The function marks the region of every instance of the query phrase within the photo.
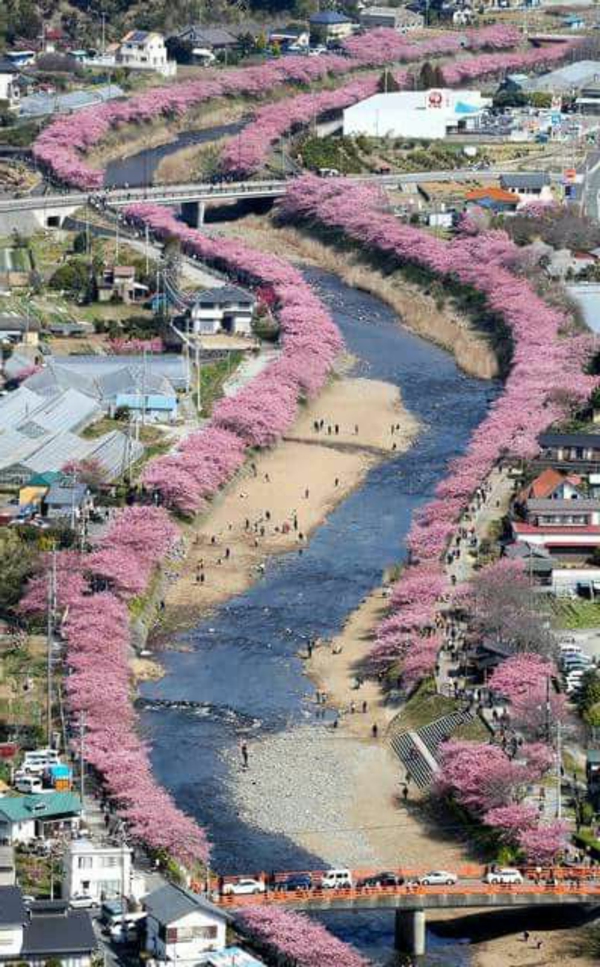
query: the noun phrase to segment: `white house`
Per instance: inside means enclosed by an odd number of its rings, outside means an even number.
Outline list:
[[[82,809],[80,797],[70,792],[49,792],[38,794],[19,796],[5,796],[0,799],[0,843],[6,844],[19,843],[28,843],[37,836],[50,836],[57,832],[63,832],[77,828]]]
[[[175,76],[177,69],[176,61],[169,61],[164,39],[160,33],[152,31],[133,30],[128,32],[122,40],[117,53],[117,63],[121,66],[136,70],[151,70],[166,76]]]
[[[233,285],[225,285],[212,289],[206,289],[197,293],[189,311],[189,318],[194,332],[198,334],[214,334],[220,331],[243,335],[250,335],[256,303],[254,296],[245,290]]]
[[[228,914],[203,898],[184,888],[169,884],[150,893],[143,902],[147,912],[146,931],[146,951],[159,960],[175,963],[182,967],[195,965],[201,957],[209,951],[220,950],[226,946],[226,928],[230,918]]]
[[[18,108],[20,93],[19,89],[16,83],[16,76],[19,70],[12,61],[7,58],[0,55],[0,102],[4,101],[8,103],[9,109],[14,110]]]
[[[327,43],[337,42],[348,37],[354,32],[355,24],[352,19],[343,13],[332,10],[324,10],[311,15],[309,19],[311,40],[316,43]]]
[[[432,89],[425,91],[407,91],[376,94],[343,110],[343,135],[365,135],[378,138],[390,136],[417,139],[443,139],[453,133],[477,130],[482,113],[491,102],[489,98],[484,98],[479,91],[469,90]]]
[[[360,14],[360,25],[367,29],[371,29],[383,27],[393,29],[403,34],[424,27],[424,18],[422,14],[412,11],[405,7],[394,7],[374,6],[365,8]]]
[[[500,177],[500,184],[502,188],[518,196],[521,202],[525,203],[533,200],[552,201],[553,197],[550,177],[548,172],[519,172],[504,174]]]
[[[132,850],[126,846],[101,846],[86,839],[72,841],[63,855],[62,888],[62,897],[69,898],[75,894],[83,893],[91,895],[97,901],[118,897],[131,895],[132,859]]]

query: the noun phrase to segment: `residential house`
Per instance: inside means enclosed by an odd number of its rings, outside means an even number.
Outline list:
[[[12,60],[4,56],[0,55],[0,102],[7,102],[8,106],[10,110],[18,110],[20,94],[19,88],[16,82],[18,71],[17,67]]]
[[[578,15],[570,15],[562,18],[562,26],[567,29],[573,31],[584,30],[586,26],[585,19]]]
[[[67,899],[74,895],[83,893],[91,896],[97,901],[116,897],[129,896],[131,892],[132,860],[132,851],[127,845],[117,846],[99,845],[88,840],[73,840],[68,846],[63,856],[62,889],[62,896]]]
[[[505,550],[505,556],[512,560],[517,560],[522,562],[524,570],[529,577],[537,583],[544,585],[550,585],[556,562],[544,546],[531,545],[524,540],[507,546]]]
[[[394,7],[374,6],[363,9],[360,14],[360,23],[363,28],[370,29],[382,27],[393,29],[403,34],[415,30],[423,28],[425,19],[421,13],[417,13],[405,7]]]
[[[580,498],[572,499],[533,499],[525,501],[525,514],[527,522],[539,527],[546,526],[576,526],[600,525],[600,500]]]
[[[238,45],[238,38],[228,30],[220,27],[211,27],[200,25],[189,25],[177,34],[177,38],[181,41],[191,45],[194,59],[204,63],[209,63],[215,60],[217,55],[235,50]]]
[[[525,542],[530,545],[543,547],[554,557],[560,560],[571,559],[579,561],[584,560],[592,554],[596,547],[600,547],[600,526],[592,523],[572,524],[563,523],[546,524],[542,523],[538,524],[519,521],[511,521],[513,540],[520,542]]]
[[[150,291],[148,287],[136,281],[136,271],[134,266],[117,265],[105,267],[101,278],[98,282],[98,301],[103,303],[117,299],[126,304],[141,302],[147,298]]]
[[[39,340],[40,325],[37,320],[27,317],[7,315],[0,315],[0,342],[6,342],[34,347],[38,346]]]
[[[48,518],[53,520],[70,519],[73,524],[85,518],[94,505],[88,486],[83,483],[71,482],[66,478],[52,484],[43,500],[44,515]]]
[[[237,286],[225,285],[212,289],[202,290],[196,294],[189,310],[189,321],[194,332],[201,334],[214,334],[220,331],[243,335],[250,335],[256,303],[254,296],[249,292]]]
[[[329,10],[324,10],[311,15],[309,19],[311,43],[326,44],[338,42],[350,36],[354,31],[355,25],[352,19],[346,15],[337,11]]]
[[[523,488],[517,496],[516,503],[522,505],[528,500],[574,500],[586,496],[581,476],[571,473],[561,472],[552,467],[547,467],[533,480]]]
[[[310,39],[309,29],[299,24],[296,25],[292,24],[286,27],[273,29],[269,35],[269,43],[278,45],[284,51],[292,49],[295,51],[301,51],[305,50],[309,47]]]
[[[15,873],[14,850],[11,844],[4,846],[0,846],[0,887],[10,886],[14,886],[16,878]],[[0,942],[0,952],[1,950],[1,940]]]
[[[600,434],[564,433],[550,431],[542,434],[538,437],[541,452],[539,460],[551,463],[561,465],[566,469],[583,470],[600,470]]]
[[[23,796],[4,796],[0,798],[0,844],[26,843],[39,836],[52,836],[53,832],[77,829],[82,811],[81,799],[71,792],[50,792]]]
[[[175,61],[168,60],[167,52],[163,36],[159,33],[154,31],[131,30],[123,38],[117,53],[117,65],[135,70],[151,70],[166,76],[174,76],[177,71],[177,65]]]
[[[97,944],[90,916],[87,910],[72,910],[62,901],[50,901],[32,902],[26,906],[20,889],[13,886],[0,887],[0,963],[17,963],[34,967],[41,967],[45,964],[58,962],[65,967],[90,967]]]
[[[162,422],[172,423],[176,421],[178,413],[178,403],[176,395],[169,396],[158,394],[126,393],[120,393],[116,395],[114,406],[108,411],[114,415],[117,410],[126,409],[132,414],[153,422]]]
[[[501,188],[493,187],[483,187],[468,191],[465,197],[466,207],[476,206],[497,213],[514,213],[518,206],[519,200],[513,193]]]
[[[500,184],[501,188],[518,196],[521,202],[526,202],[533,199],[552,200],[550,176],[547,172],[515,172],[517,173],[503,174],[500,178]]]
[[[149,894],[143,902],[148,915],[146,923],[146,951],[158,960],[175,963],[183,967],[195,965],[206,952],[220,950],[226,946],[226,929],[230,918],[227,913],[205,899],[184,888],[168,883]]]

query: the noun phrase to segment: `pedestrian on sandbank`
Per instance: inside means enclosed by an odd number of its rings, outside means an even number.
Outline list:
[[[378,724],[374,723],[371,730],[372,736],[375,739],[379,738],[378,737]]]
[[[249,760],[247,742],[243,741],[240,748],[242,758],[243,768],[246,769],[248,768]]]

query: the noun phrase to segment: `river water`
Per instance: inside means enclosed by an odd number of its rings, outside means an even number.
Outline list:
[[[187,650],[164,652],[165,678],[142,686],[143,699],[193,700],[204,704],[195,710],[148,708],[142,713],[142,725],[152,746],[152,763],[158,779],[172,792],[178,804],[210,830],[214,868],[228,873],[261,870],[322,868],[324,863],[283,836],[273,836],[241,823],[231,798],[223,751],[238,746],[241,735],[251,738],[298,722],[309,723],[314,713],[311,683],[304,677],[297,653],[305,636],[333,637],[366,594],[380,583],[385,566],[404,559],[404,539],[414,510],[429,499],[449,460],[463,450],[473,429],[481,421],[499,386],[468,377],[458,370],[451,355],[400,328],[392,311],[377,299],[346,286],[335,277],[312,269],[306,276],[327,303],[351,353],[357,358],[356,374],[399,385],[405,405],[424,425],[417,441],[410,451],[371,470],[362,486],[347,498],[313,535],[302,557],[292,554],[272,559],[260,581],[183,636]],[[325,923],[380,964],[392,963],[393,921],[391,914],[364,913],[326,915]],[[430,936],[426,964],[451,966],[469,963],[460,945],[437,947],[436,937]]]
[[[231,137],[241,131],[247,122],[241,120],[230,124],[215,126],[197,131],[182,132],[176,139],[150,149],[144,149],[137,153],[115,159],[107,164],[104,177],[104,185],[114,187],[141,187],[151,184],[157,167],[163,159],[188,146],[207,143],[226,137]]]

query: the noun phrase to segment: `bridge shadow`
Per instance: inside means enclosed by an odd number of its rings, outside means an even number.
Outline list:
[[[589,907],[552,906],[532,907],[509,910],[482,911],[465,915],[436,920],[433,912],[428,911],[427,926],[435,935],[445,939],[459,939],[468,936],[471,943],[475,944],[527,931],[531,933],[537,930],[556,931],[579,928],[577,933],[568,945],[570,954],[579,956],[585,951],[589,956],[591,942],[595,948],[595,956],[600,955],[600,929],[592,926],[600,915],[600,906]]]

